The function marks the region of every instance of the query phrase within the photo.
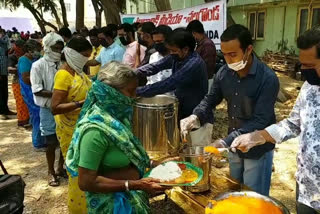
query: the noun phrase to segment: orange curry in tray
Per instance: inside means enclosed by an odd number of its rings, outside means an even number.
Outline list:
[[[198,178],[198,174],[194,171],[191,169],[187,169],[186,165],[185,164],[181,164],[179,163],[178,165],[179,167],[182,171],[182,175],[178,178],[172,181],[166,183],[181,184],[192,183],[194,181]]]
[[[210,201],[212,205],[212,208],[206,208],[206,214],[282,214],[282,213],[281,209],[274,205],[273,203],[262,200],[264,199],[255,198],[244,196],[231,196],[227,198],[220,201]]]

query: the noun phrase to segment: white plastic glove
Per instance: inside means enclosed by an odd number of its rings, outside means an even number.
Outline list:
[[[265,144],[266,142],[265,138],[258,132],[260,131],[256,131],[251,133],[241,135],[234,140],[231,146],[231,148],[236,148],[241,151],[243,152],[247,152],[252,148],[256,146]]]
[[[192,129],[196,129],[200,128],[200,122],[197,116],[196,115],[192,115],[180,121],[181,137],[182,135],[183,140],[186,140],[187,135]]]

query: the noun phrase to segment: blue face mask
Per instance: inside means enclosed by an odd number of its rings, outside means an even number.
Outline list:
[[[301,69],[301,73],[302,75],[310,85],[316,85],[320,86],[320,77],[318,75],[316,70],[314,69]]]

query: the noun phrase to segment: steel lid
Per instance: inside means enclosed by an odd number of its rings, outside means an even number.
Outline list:
[[[175,97],[167,95],[158,95],[153,97],[147,98],[141,97],[137,99],[135,105],[136,107],[149,108],[164,108],[173,107],[178,104],[178,99]]]

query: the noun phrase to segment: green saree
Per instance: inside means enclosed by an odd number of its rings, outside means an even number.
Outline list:
[[[93,84],[89,92],[85,103],[80,114],[67,155],[66,162],[67,168],[72,177],[78,176],[78,167],[80,156],[80,147],[79,143],[81,138],[85,131],[91,128],[95,128],[101,130],[107,137],[107,141],[112,142],[122,151],[126,154],[132,164],[138,168],[141,178],[145,171],[149,166],[150,161],[148,156],[139,140],[133,135],[131,126],[134,100],[124,95],[115,89],[97,80]],[[149,213],[148,195],[142,191],[132,191],[128,192],[106,193],[107,194],[86,192],[87,205],[89,214],[101,213],[126,214],[135,213],[142,214]]]

